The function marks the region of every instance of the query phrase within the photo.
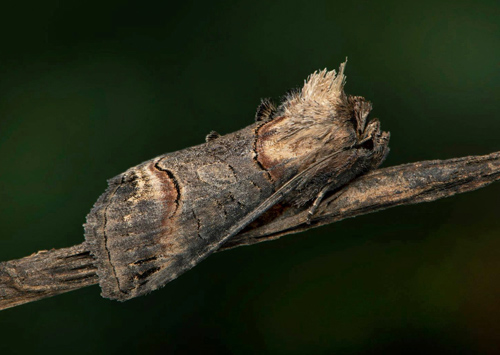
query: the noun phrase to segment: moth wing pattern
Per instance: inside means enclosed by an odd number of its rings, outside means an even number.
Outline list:
[[[255,123],[238,131],[222,136],[212,131],[206,138],[206,143],[157,157],[132,168],[110,180],[108,190],[100,197],[87,217],[85,235],[91,254],[95,257],[100,286],[104,297],[123,301],[146,294],[161,287],[200,262],[276,204],[281,203],[305,207],[311,202],[313,210],[327,191],[337,189],[369,170],[379,165],[388,152],[388,133],[381,132],[378,120],[367,121],[370,107],[363,98],[347,96],[343,91],[345,80],[343,62],[338,72],[322,70],[309,76],[302,89],[287,95],[278,108],[268,100],[263,100],[257,110]]]
[[[103,194],[87,217],[85,228],[86,239],[95,258],[103,297],[124,301],[153,291],[197,264],[217,248],[227,231],[252,211],[266,198],[274,192],[274,188],[266,177],[266,172],[258,168],[253,158],[253,148],[254,127],[248,127],[204,144],[159,157],[143,163],[110,180],[108,190]],[[245,180],[236,178],[245,175]]]

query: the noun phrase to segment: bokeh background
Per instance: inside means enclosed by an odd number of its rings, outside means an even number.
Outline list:
[[[44,1],[13,1],[0,5],[0,261],[20,258],[38,250],[71,246],[82,242],[85,216],[106,186],[106,179],[154,156],[200,143],[211,129],[225,134],[250,124],[261,97],[278,98],[289,89],[300,86],[304,78],[317,68],[335,68],[348,56],[346,92],[370,98],[385,130],[391,131],[391,152],[384,166],[429,159],[442,159],[500,151],[499,1],[241,1],[182,2],[148,1]],[[5,354],[58,353],[89,354],[159,353],[280,354],[450,353],[459,354],[496,353],[500,346],[500,222],[499,213],[500,183],[485,189],[428,204],[401,207],[345,221],[275,241],[213,255],[197,267],[151,295],[123,303],[102,299],[96,286],[0,312],[0,353]]]

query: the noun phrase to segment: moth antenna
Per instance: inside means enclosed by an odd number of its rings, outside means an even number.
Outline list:
[[[255,121],[258,122],[264,121],[269,121],[273,119],[273,116],[276,111],[277,110],[275,105],[270,99],[266,98],[262,99],[260,104],[257,109],[255,116]]]

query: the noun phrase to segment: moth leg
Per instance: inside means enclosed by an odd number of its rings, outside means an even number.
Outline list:
[[[321,202],[331,186],[332,185],[328,184],[322,188],[316,197],[309,210],[308,211],[307,220],[306,222],[308,225],[312,223],[311,222],[312,218],[316,212]]]
[[[321,202],[326,194],[330,189],[332,185],[328,184],[319,192],[312,205],[308,212],[307,220],[306,222],[307,224],[311,224],[312,217],[313,217],[317,210]],[[332,200],[327,204],[329,204],[336,200],[344,191],[345,190],[341,189],[328,198]]]

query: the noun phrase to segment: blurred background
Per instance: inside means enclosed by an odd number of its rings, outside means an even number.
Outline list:
[[[374,114],[391,133],[391,152],[384,166],[431,159],[485,154],[500,150],[500,70],[499,1],[282,1],[183,2],[145,1],[42,1],[11,2],[0,5],[0,260],[18,259],[38,250],[65,247],[82,243],[84,218],[106,186],[106,180],[149,158],[203,142],[208,131],[231,132],[252,123],[255,110],[262,97],[280,98],[288,89],[300,86],[307,75],[318,68],[335,68],[348,56],[346,92],[366,97],[374,103]],[[98,285],[0,312],[0,353],[23,354],[38,352],[86,354],[160,353],[281,354],[450,353],[459,354],[496,353],[500,345],[500,224],[499,211],[500,183],[484,189],[428,204],[401,207],[345,221],[275,241],[219,253],[153,294],[123,303],[101,299]]]

